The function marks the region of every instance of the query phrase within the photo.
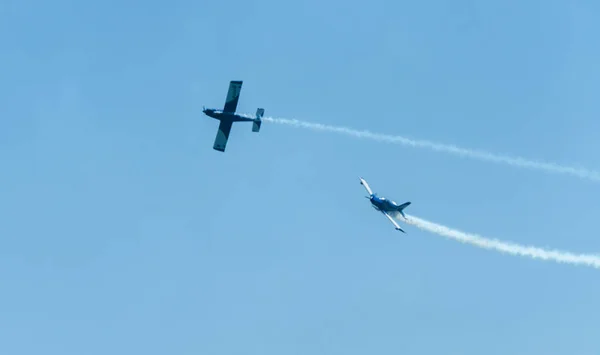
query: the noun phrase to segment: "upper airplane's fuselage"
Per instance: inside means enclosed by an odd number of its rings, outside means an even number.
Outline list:
[[[233,112],[223,112],[222,110],[214,109],[207,108],[202,111],[208,116],[216,119],[222,121],[236,122],[247,121],[254,121],[255,119],[242,116],[237,114]]]

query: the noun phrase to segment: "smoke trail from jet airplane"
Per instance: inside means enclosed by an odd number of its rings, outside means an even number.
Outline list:
[[[439,151],[481,160],[555,173],[560,173],[600,182],[600,172],[593,171],[583,168],[576,168],[550,163],[539,162],[518,157],[511,157],[480,151],[473,150],[422,140],[415,140],[404,137],[374,133],[364,130],[355,130],[350,128],[313,123],[294,119],[263,117],[264,121],[325,132],[332,132],[365,139],[369,139],[382,142],[393,143]],[[600,256],[588,254],[577,254],[565,251],[551,250],[492,239],[475,234],[468,233],[406,214],[406,219],[398,215],[393,217],[420,229],[464,243],[473,245],[484,249],[488,249],[517,256],[521,256],[548,261],[600,268]]]
[[[525,246],[514,243],[500,241],[500,240],[487,238],[474,234],[464,232],[454,229],[406,214],[406,219],[399,216],[394,217],[418,228],[427,231],[464,243],[470,244],[481,248],[495,250],[500,252],[518,256],[522,256],[547,261],[554,261],[560,263],[564,263],[589,266],[596,268],[600,268],[600,256],[585,254],[576,254],[569,252],[554,250],[548,250],[531,246]]]
[[[336,126],[314,123],[293,119],[266,117],[262,117],[264,121],[291,126],[310,129],[316,131],[337,133],[364,139],[368,139],[382,142],[399,144],[412,147],[423,148],[484,161],[506,164],[514,167],[518,167],[544,171],[552,173],[571,175],[584,179],[600,182],[600,172],[595,171],[584,168],[579,168],[531,160],[519,157],[512,157],[490,153],[484,151],[467,149],[451,145],[433,142],[425,140],[416,140],[396,135],[390,135],[375,133],[365,130],[357,130],[345,127]]]

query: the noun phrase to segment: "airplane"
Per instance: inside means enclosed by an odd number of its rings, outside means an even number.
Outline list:
[[[253,122],[252,132],[259,132],[262,123],[261,119],[264,114],[264,108],[259,108],[257,109],[255,118],[243,116],[235,113],[238,103],[240,93],[243,81],[232,80],[230,82],[224,107],[222,110],[203,107],[203,113],[210,117],[214,118],[220,121],[216,137],[213,145],[213,149],[224,153],[227,144],[232,126],[234,122]]]
[[[365,188],[369,194],[369,196],[364,196],[369,199],[371,203],[373,208],[382,213],[394,224],[396,230],[406,233],[396,222],[390,215],[389,213],[395,214],[400,213],[405,219],[406,217],[403,211],[405,208],[411,204],[411,202],[406,202],[400,205],[393,201],[387,199],[383,197],[378,197],[376,193],[373,193],[367,182],[360,176],[360,182]]]

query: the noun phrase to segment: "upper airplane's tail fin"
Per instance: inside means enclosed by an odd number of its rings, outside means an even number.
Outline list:
[[[406,202],[402,204],[398,207],[398,212],[405,218],[406,218],[405,213],[404,215],[403,209],[410,205],[412,203],[410,202]]]
[[[256,118],[254,122],[253,123],[252,131],[255,132],[259,132],[260,130],[261,125],[262,121],[261,118],[263,117],[264,113],[264,108],[258,108],[256,112]]]

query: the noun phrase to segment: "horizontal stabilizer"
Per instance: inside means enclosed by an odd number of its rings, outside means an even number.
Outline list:
[[[403,210],[404,209],[412,203],[410,202],[406,202],[402,204],[398,207],[398,211],[405,219],[406,217],[404,213]]]
[[[256,114],[256,118],[253,123],[252,131],[255,132],[259,132],[262,122],[261,118],[263,117],[264,113],[264,109],[262,108],[258,108]]]

